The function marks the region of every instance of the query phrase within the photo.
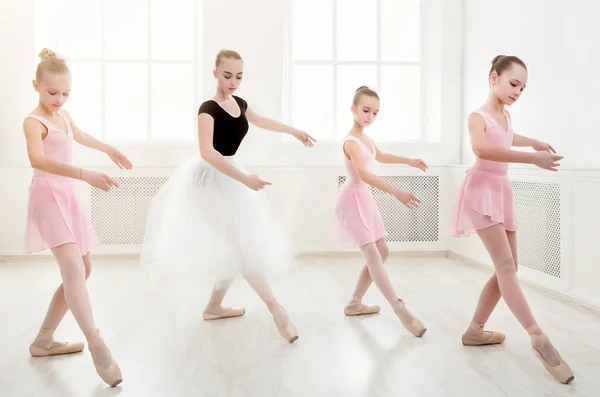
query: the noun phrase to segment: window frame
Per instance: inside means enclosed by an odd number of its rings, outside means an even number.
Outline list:
[[[420,88],[420,110],[421,116],[419,126],[419,139],[377,139],[380,143],[393,145],[400,144],[428,144],[426,125],[427,121],[427,103],[429,99],[425,83],[425,52],[423,36],[424,18],[423,1],[419,1],[420,13],[419,29],[420,39],[420,52],[419,61],[382,61],[382,0],[376,0],[377,14],[377,44],[376,53],[378,58],[374,61],[341,61],[337,59],[338,47],[337,41],[338,33],[338,2],[344,0],[332,0],[332,30],[333,52],[331,60],[293,60],[293,41],[294,29],[292,21],[292,14],[293,2],[302,0],[285,0],[285,14],[284,33],[285,37],[283,87],[283,117],[288,123],[292,123],[293,81],[293,70],[295,65],[331,65],[333,69],[332,82],[332,99],[331,109],[333,117],[333,128],[330,135],[319,140],[330,144],[338,141],[337,135],[340,125],[337,112],[338,106],[338,66],[360,66],[364,65],[375,66],[377,71],[377,89],[381,90],[381,74],[382,66],[418,66],[421,75]],[[290,141],[289,137],[284,141]]]
[[[148,50],[145,59],[135,59],[111,58],[106,56],[105,21],[106,0],[98,0],[101,4],[101,54],[100,58],[72,57],[65,53],[68,62],[79,63],[92,63],[100,66],[101,94],[100,125],[98,129],[98,134],[92,134],[98,139],[113,144],[119,144],[125,147],[139,147],[139,145],[152,147],[157,146],[176,147],[187,146],[196,139],[197,132],[195,127],[190,130],[189,139],[166,139],[162,138],[154,139],[152,135],[153,130],[152,115],[152,65],[191,65],[193,69],[194,102],[193,106],[197,107],[200,101],[203,87],[202,31],[203,19],[202,0],[193,0],[194,24],[193,28],[194,34],[192,60],[187,61],[181,60],[158,60],[152,58],[152,0],[147,0],[148,14],[147,36],[148,42]],[[145,64],[148,70],[147,83],[148,94],[147,99],[147,128],[144,139],[108,139],[106,134],[107,128],[106,107],[106,66],[108,64]],[[38,63],[39,59],[38,55],[41,49],[37,33],[39,17],[37,3],[44,0],[34,0],[34,35],[35,49],[34,54],[35,60],[34,64]],[[54,44],[52,48],[61,54],[59,32],[55,31],[50,41]],[[195,120],[195,114],[191,108],[190,118]],[[37,96],[34,101],[37,105]]]

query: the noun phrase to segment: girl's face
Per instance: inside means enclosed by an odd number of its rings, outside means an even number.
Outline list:
[[[502,75],[498,76],[497,72],[493,72],[490,78],[491,89],[494,94],[504,105],[509,106],[515,103],[519,98],[523,92],[526,86],[528,74],[527,75],[527,70],[518,64],[513,64],[511,69],[504,71]]]
[[[377,98],[370,96],[366,95],[362,95],[359,100],[357,104],[351,106],[351,110],[354,116],[355,121],[363,128],[365,128],[372,124],[375,120],[378,114],[380,106],[380,102]]]
[[[231,58],[225,58],[213,72],[214,77],[216,78],[219,89],[225,93],[231,95],[237,90],[241,83],[243,75],[243,61]]]
[[[44,73],[43,80],[39,82],[36,80],[33,81],[33,87],[39,94],[40,103],[49,111],[56,112],[65,104],[69,97],[71,89],[71,72],[58,74],[52,73]]]

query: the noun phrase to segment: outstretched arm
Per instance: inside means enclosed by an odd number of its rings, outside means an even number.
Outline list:
[[[107,191],[112,187],[118,185],[114,180],[107,175],[93,171],[85,170],[57,160],[46,155],[43,150],[43,135],[46,131],[44,126],[34,119],[29,118],[24,121],[23,126],[26,140],[28,155],[31,166],[35,169],[56,175],[82,180],[95,187],[102,190]]]
[[[421,169],[422,171],[426,171],[428,168],[427,164],[421,159],[412,159],[399,156],[388,153],[382,152],[375,144],[376,156],[376,160],[381,163],[392,164],[403,164],[408,165],[412,167]]]
[[[366,168],[361,155],[359,145],[357,142],[349,140],[344,143],[344,151],[346,152],[359,176],[364,182],[394,196],[409,208],[416,208],[420,200],[413,195],[396,187],[395,187],[381,177],[371,172]]]
[[[42,138],[45,131],[44,126],[33,118],[27,118],[23,123],[23,127],[25,135],[29,160],[31,165],[34,169],[61,176],[69,177],[75,179],[82,179],[82,169],[54,159],[44,154]]]
[[[556,153],[555,149],[547,143],[523,136],[518,134],[514,134],[513,137],[512,147],[530,147],[537,151],[545,150],[552,153]]]
[[[132,164],[128,159],[128,158],[115,148],[103,142],[84,132],[77,126],[68,112],[64,111],[68,118],[73,132],[73,137],[76,142],[84,146],[106,153],[117,166],[122,169],[132,169]]]
[[[546,151],[530,152],[526,152],[516,151],[487,143],[486,134],[486,125],[484,119],[479,115],[474,113],[469,116],[468,123],[472,149],[476,156],[482,159],[491,161],[517,163],[533,164],[541,168],[553,171],[557,171],[558,161],[564,157],[547,152],[545,154],[541,154]]]
[[[492,145],[487,143],[486,134],[486,126],[485,121],[479,114],[471,114],[468,119],[468,125],[471,141],[471,145],[474,153],[479,158],[492,161],[518,163],[523,163],[532,164],[534,159],[534,153],[521,152],[503,148],[497,145]]]
[[[306,133],[295,128],[255,113],[249,106],[246,111],[246,116],[249,122],[257,127],[268,130],[292,135],[306,146],[311,147],[316,140],[311,136]]]

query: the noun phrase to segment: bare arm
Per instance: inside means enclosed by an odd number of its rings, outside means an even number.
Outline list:
[[[376,153],[376,160],[381,163],[390,164],[404,164],[409,165],[412,159],[407,158],[391,154],[392,153],[384,153],[377,146],[375,147]]]
[[[75,123],[69,113],[63,110],[70,122],[74,140],[78,143],[82,145],[102,152],[107,154],[119,168],[131,169],[133,164],[120,152],[115,148],[105,143],[82,131]]]
[[[27,149],[29,159],[31,166],[35,169],[60,176],[69,177],[75,179],[82,179],[83,169],[54,159],[44,154],[43,149],[43,135],[46,130],[42,124],[36,120],[31,118],[26,118],[23,123],[23,127],[26,139]]]
[[[249,122],[257,127],[268,130],[282,133],[293,134],[294,132],[298,132],[300,131],[290,126],[284,124],[272,119],[260,115],[255,113],[249,106],[246,111],[246,116]]]
[[[198,117],[198,128],[199,146],[201,157],[220,172],[244,184],[246,184],[247,175],[241,171],[223,157],[218,151],[214,149],[213,143],[214,125],[214,121],[213,117],[205,113],[201,113]]]
[[[313,142],[317,142],[314,138],[306,133],[295,128],[255,113],[249,106],[246,111],[246,116],[249,122],[257,127],[268,130],[278,132],[289,134],[293,136],[307,146],[313,146]]]
[[[381,163],[392,164],[405,164],[420,169],[425,172],[428,168],[427,164],[421,159],[414,159],[398,156],[388,153],[383,152],[374,144],[376,152],[376,160]]]
[[[31,166],[35,169],[56,175],[77,179],[81,179],[92,186],[107,192],[111,187],[119,185],[111,178],[105,174],[83,169],[54,159],[44,154],[42,139],[45,132],[45,127],[35,119],[28,118],[23,122],[23,126],[26,139],[28,155]]]
[[[412,194],[403,190],[393,186],[382,178],[374,174],[365,168],[360,151],[359,143],[349,140],[344,145],[344,149],[351,161],[353,166],[363,181],[368,184],[392,195],[409,208],[413,209],[417,207],[420,200]]]
[[[380,177],[366,169],[361,155],[359,143],[349,140],[344,143],[344,149],[351,161],[360,178],[366,183],[390,194],[394,194],[398,189]]]
[[[477,157],[486,160],[502,162],[533,164],[535,158],[533,153],[521,152],[508,149],[495,145],[488,144],[485,136],[486,126],[484,118],[477,114],[471,114],[468,119],[468,126],[471,140],[471,144],[473,151]]]
[[[541,150],[547,151],[550,153],[556,153],[556,151],[550,144],[520,135],[514,133],[513,139],[512,146],[517,147],[530,147],[537,151],[543,151]]]
[[[102,142],[90,135],[80,130],[71,117],[69,113],[63,110],[70,122],[73,133],[73,137],[76,142],[84,146],[106,153],[108,153],[111,148],[112,147]]]
[[[469,130],[471,138],[471,144],[474,152],[479,158],[492,161],[518,163],[526,163],[535,165],[538,167],[552,171],[556,171],[560,164],[557,162],[564,157],[552,153],[550,149],[547,150],[544,148],[532,153],[523,152],[506,149],[496,145],[491,145],[487,143],[485,132],[486,125],[484,120],[479,114],[471,114],[468,120]]]
[[[515,147],[532,147],[536,144],[537,140],[532,139],[518,134],[514,134],[513,137],[512,146]]]

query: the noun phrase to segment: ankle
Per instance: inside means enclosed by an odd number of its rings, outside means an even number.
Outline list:
[[[538,325],[539,324],[535,323],[526,328],[527,333],[533,338],[534,337],[538,337],[544,335],[541,329]]]
[[[347,305],[348,307],[352,306],[356,306],[361,304],[362,303],[362,299],[361,297],[353,296],[349,301]]]
[[[470,325],[468,329],[468,330],[472,332],[472,333],[483,334],[485,325],[485,323],[480,323],[473,320]]]
[[[464,335],[469,336],[474,336],[472,337],[478,336],[482,336],[484,332],[484,324],[475,322],[476,321],[472,321],[471,323],[464,334]]]
[[[40,329],[36,337],[36,340],[41,339],[53,339],[53,334],[55,330],[54,329],[44,328],[40,328]]]
[[[273,310],[277,308],[282,307],[278,301],[276,300],[271,300],[273,301],[269,301],[265,302],[266,306],[267,306],[268,310],[272,312]]]
[[[398,298],[397,299],[390,302],[391,305],[394,311],[400,311],[407,310],[406,307],[405,303],[402,299]]]
[[[100,330],[96,328],[95,330],[89,331],[85,333],[84,334],[88,342],[92,339],[101,338],[99,331]]]

